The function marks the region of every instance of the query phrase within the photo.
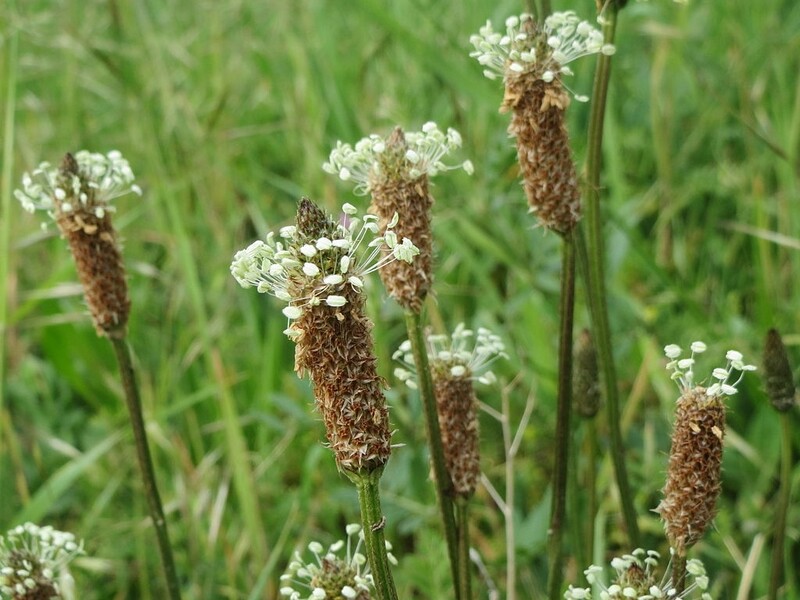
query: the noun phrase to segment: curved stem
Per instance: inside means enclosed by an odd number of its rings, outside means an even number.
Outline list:
[[[461,598],[465,600],[471,600],[472,596],[471,587],[471,575],[469,551],[469,512],[468,499],[464,498],[457,498],[455,502],[455,512],[457,532],[458,554],[459,566],[458,564],[459,579],[457,583],[458,592]]]
[[[599,54],[593,89],[586,163],[586,173],[587,181],[585,218],[586,238],[579,237],[578,243],[587,245],[579,251],[586,259],[587,288],[590,312],[598,354],[598,360],[602,374],[608,417],[612,460],[630,546],[638,548],[640,536],[625,462],[620,420],[620,404],[610,334],[604,272],[604,249],[599,205],[600,173],[604,116],[607,99],[611,60],[610,56]],[[606,10],[603,31],[605,43],[613,43],[616,27],[617,8],[613,1]]]
[[[419,381],[419,388],[425,419],[425,425],[431,457],[437,497],[444,529],[451,569],[457,600],[462,600],[457,583],[459,581],[457,537],[453,505],[453,485],[446,467],[433,385],[420,315],[409,310],[405,313],[407,329]]]
[[[383,469],[377,469],[369,473],[359,473],[345,472],[357,488],[364,536],[368,559],[376,590],[378,600],[397,600],[397,594],[390,567],[385,543],[384,530],[384,518],[381,510],[379,484]]]
[[[779,496],[774,525],[770,577],[768,595],[768,600],[775,600],[778,596],[778,590],[780,586],[783,567],[787,517],[790,502],[792,457],[790,418],[789,413],[780,413],[781,423],[781,462]]]
[[[548,547],[549,566],[548,571],[548,597],[552,600],[557,600],[561,597],[563,524],[565,515],[569,450],[571,443],[571,434],[569,426],[571,408],[572,370],[573,346],[572,342],[575,286],[575,255],[574,232],[568,232],[563,238],[562,272],[561,281],[559,356],[558,367],[558,388],[555,459],[553,481],[553,495]]]
[[[124,337],[109,337],[115,352],[119,366],[136,449],[137,456],[142,478],[146,500],[155,531],[170,600],[180,600],[181,596],[163,508],[158,490],[143,418],[140,398],[135,376],[129,347]]]

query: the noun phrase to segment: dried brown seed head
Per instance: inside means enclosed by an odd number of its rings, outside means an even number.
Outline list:
[[[384,383],[377,373],[371,335],[372,324],[364,313],[364,296],[349,286],[342,291],[347,301],[342,307],[334,308],[323,304],[308,307],[296,321],[295,326],[300,332],[296,339],[295,368],[301,376],[308,372],[313,385],[318,408],[325,423],[328,441],[340,469],[353,472],[369,472],[382,467],[390,456],[390,434],[388,412],[383,391]]]
[[[671,547],[681,556],[702,537],[717,512],[716,504],[721,490],[721,466],[725,425],[725,406],[720,395],[708,396],[705,388],[699,387],[684,392],[677,402],[666,484],[663,490],[663,498],[656,510],[664,522],[666,533]]]
[[[446,466],[453,484],[453,490],[459,497],[468,498],[474,494],[480,474],[479,433],[479,423],[477,415],[477,402],[470,374],[460,377],[455,377],[446,372],[434,373],[434,384],[437,409]]]

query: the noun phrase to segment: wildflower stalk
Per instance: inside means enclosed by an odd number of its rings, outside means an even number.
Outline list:
[[[611,62],[611,55],[599,54],[593,87],[588,134],[588,144],[586,161],[585,224],[585,236],[579,235],[578,243],[586,246],[578,251],[582,257],[586,257],[585,273],[591,319],[605,391],[611,447],[611,456],[620,497],[622,513],[630,546],[638,547],[640,535],[625,460],[621,428],[620,403],[610,335],[604,275],[604,251],[599,201],[600,175],[604,116],[607,99]],[[605,11],[602,31],[605,44],[612,44],[615,36],[617,11],[616,4],[612,2]]]
[[[458,570],[459,578],[456,584],[457,593],[460,598],[467,599],[472,599],[471,582],[471,574],[469,552],[469,499],[462,497],[458,497],[455,502],[455,514],[458,550],[457,554],[458,558]]]
[[[118,361],[144,489],[157,540],[170,599],[180,599],[180,590],[144,426],[141,404],[126,336],[131,305],[120,247],[111,217],[115,210],[114,199],[132,193],[141,196],[141,189],[133,184],[134,175],[128,163],[117,150],[104,155],[83,150],[74,154],[66,153],[59,167],[54,168],[48,163],[41,163],[37,169],[23,175],[23,187],[14,193],[27,212],[44,211],[55,221],[71,252],[84,293],[84,297],[97,333],[111,341]]]
[[[430,208],[434,202],[429,190],[429,178],[443,171],[460,168],[471,174],[473,165],[467,160],[456,166],[448,166],[441,160],[452,150],[461,146],[461,135],[451,128],[443,133],[434,122],[426,122],[420,132],[405,132],[398,126],[386,139],[374,133],[352,146],[338,142],[322,169],[356,185],[354,189],[357,194],[370,194],[381,232],[393,226],[397,236],[413,240],[419,254],[414,263],[393,263],[381,270],[381,277],[388,292],[403,308],[416,371],[420,380],[419,387],[425,418],[427,436],[431,454],[437,498],[442,518],[456,594],[459,599],[456,528],[453,509],[454,487],[447,470],[441,432],[438,420],[435,391],[422,329],[421,311],[432,284],[432,240]]]
[[[346,476],[356,485],[358,495],[364,536],[367,552],[367,556],[373,577],[378,600],[397,600],[397,594],[390,567],[384,534],[384,525],[385,519],[381,510],[379,484],[383,469],[379,468],[369,471],[361,471],[357,472],[345,471]]]
[[[405,310],[406,327],[419,380],[419,391],[424,413],[426,433],[428,438],[438,503],[442,519],[454,584],[460,581],[458,554],[458,544],[453,503],[453,485],[446,467],[436,404],[433,382],[420,314],[410,310]],[[460,587],[456,584],[456,598],[461,600]]]
[[[571,442],[570,420],[572,388],[572,367],[573,347],[572,342],[574,307],[575,277],[575,257],[574,230],[563,235],[561,292],[560,305],[560,335],[559,344],[557,418],[555,435],[556,443],[553,482],[553,493],[548,545],[549,566],[548,571],[548,595],[551,600],[557,600],[561,597],[563,528],[566,509],[566,499],[569,450]]]
[[[150,515],[155,529],[160,556],[165,575],[170,600],[179,600],[181,595],[162,504],[158,490],[146,432],[142,414],[141,401],[136,380],[129,347],[125,337],[108,336],[118,361],[129,416],[146,498]]]

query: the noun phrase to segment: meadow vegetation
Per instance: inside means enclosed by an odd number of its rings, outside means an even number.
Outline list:
[[[544,599],[557,394],[561,239],[529,216],[507,116],[499,113],[503,86],[484,79],[468,40],[488,18],[497,24],[527,8],[520,2],[401,0],[247,2],[12,1],[0,5],[0,102],[2,149],[0,237],[0,533],[29,520],[75,534],[85,545],[71,569],[82,600],[166,597],[138,473],[114,355],[92,327],[65,242],[52,227],[48,232],[12,198],[23,172],[75,150],[123,151],[144,194],[120,199],[114,223],[122,239],[132,304],[129,329],[150,443],[185,598],[278,598],[279,578],[296,548],[343,538],[345,524],[358,521],[359,504],[351,483],[337,472],[308,381],[298,379],[280,303],[239,287],[228,269],[235,252],[270,231],[292,223],[301,195],[336,215],[345,201],[366,210],[369,201],[321,169],[335,143],[401,127],[415,131],[428,121],[459,130],[464,141],[453,162],[472,160],[474,175],[458,171],[432,179],[435,284],[423,314],[435,332],[452,331],[459,322],[489,328],[503,340],[508,358],[493,365],[498,385],[475,388],[480,402],[507,414],[513,432],[530,401],[534,411],[521,437],[513,471],[517,598]],[[631,1],[619,15],[602,152],[601,204],[612,346],[617,368],[626,459],[643,547],[666,552],[663,525],[654,510],[662,498],[677,390],[665,369],[664,345],[705,340],[712,361],[734,347],[758,365],[768,328],[780,329],[796,374],[800,359],[800,4],[786,0],[712,0],[687,4]],[[729,407],[718,515],[691,555],[704,561],[714,599],[766,598],[770,568],[771,533],[778,495],[781,424],[757,372],[744,378]],[[393,571],[400,598],[449,598],[452,585],[430,471],[419,395],[396,378],[392,354],[407,336],[403,311],[375,279],[367,284],[378,372],[385,379],[395,448],[381,481],[385,533],[400,564]],[[586,512],[586,476],[594,474],[599,495],[593,548],[581,547],[584,531],[566,529],[564,581],[583,585],[583,568],[629,551],[609,452],[607,419],[602,408],[597,422],[600,456],[572,453],[567,515]],[[493,585],[504,598],[507,559],[504,518],[484,485],[471,501],[472,541],[490,581],[474,579],[475,598],[485,598]],[[502,424],[485,411],[480,415],[482,472],[498,490],[507,489]],[[793,505],[787,519],[785,598],[800,598],[795,565],[800,564],[800,509]],[[586,155],[589,104],[572,103],[566,117],[579,174]],[[579,93],[590,94],[595,58],[578,63],[568,85]],[[590,325],[585,289],[578,276],[575,332]],[[588,424],[574,414],[571,429],[575,450],[588,444]],[[552,4],[593,21],[594,2]],[[788,413],[795,456],[800,453],[796,407]],[[790,472],[797,497],[800,467]]]

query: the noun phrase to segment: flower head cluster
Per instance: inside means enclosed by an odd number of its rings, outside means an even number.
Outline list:
[[[431,368],[434,372],[448,377],[473,380],[483,384],[493,384],[496,380],[494,373],[486,368],[500,357],[507,358],[504,345],[500,337],[494,334],[488,329],[482,327],[477,329],[477,335],[471,330],[466,328],[463,323],[458,323],[451,336],[440,334],[428,334],[427,339]],[[416,370],[410,340],[405,340],[392,357],[404,366],[394,369],[395,376],[413,389],[417,387],[415,379]]]
[[[616,50],[613,45],[604,43],[602,33],[586,21],[581,21],[573,11],[555,12],[545,19],[543,26],[535,23],[532,15],[527,13],[505,19],[506,33],[495,32],[489,20],[470,40],[475,49],[470,55],[485,67],[484,75],[491,79],[501,77],[505,80],[510,78],[529,75],[548,83],[560,78],[561,75],[573,75],[569,63],[583,56],[600,53],[610,55]],[[576,98],[585,101],[585,96]]]
[[[0,536],[0,598],[61,598],[57,577],[75,556],[82,553],[82,543],[76,543],[74,534],[58,531],[49,526],[41,527],[31,523],[25,523],[7,532],[6,536]]]
[[[313,560],[309,563],[296,551],[294,560],[290,562],[286,573],[281,576],[282,586],[280,590],[281,595],[294,600],[306,599],[311,600],[330,599],[339,600],[368,600],[374,590],[374,584],[365,555],[360,552],[364,537],[360,524],[348,524],[346,528],[347,537],[346,541],[339,540],[325,549],[321,543],[313,541],[308,544],[308,549],[313,555]],[[396,564],[396,558],[389,552],[388,557],[391,563]],[[339,552],[345,548],[345,557],[340,557]],[[386,541],[386,549],[391,551],[391,545]]]
[[[15,190],[14,195],[21,203],[24,209],[32,213],[39,209],[45,211],[55,220],[60,213],[66,214],[84,212],[88,212],[101,220],[107,212],[115,211],[112,201],[121,196],[131,193],[141,195],[141,188],[133,183],[135,178],[127,160],[116,150],[103,154],[82,150],[72,155],[77,167],[71,172],[51,166],[49,162],[43,162],[30,173],[24,173],[22,180],[22,189]]]
[[[705,591],[708,587],[709,580],[702,562],[696,559],[688,560],[686,566],[688,576],[692,580],[679,595],[670,576],[666,572],[659,582],[655,574],[660,554],[652,550],[646,551],[640,548],[630,554],[614,558],[610,563],[615,572],[614,582],[609,586],[605,585],[601,578],[604,568],[592,565],[584,571],[588,582],[600,589],[599,600],[642,600],[699,598],[703,600],[711,600],[711,596]],[[571,585],[563,597],[567,600],[590,600],[594,598],[591,588],[576,588]]]
[[[742,354],[735,350],[729,350],[726,354],[727,363],[725,367],[715,368],[712,372],[712,378],[717,380],[705,390],[706,395],[710,397],[721,395],[732,395],[737,393],[736,387],[741,380],[745,372],[756,370],[756,366],[744,363]],[[695,386],[694,375],[695,355],[705,352],[707,347],[702,341],[695,341],[690,345],[691,355],[687,358],[680,358],[683,351],[679,346],[672,344],[665,346],[664,353],[670,360],[666,366],[667,369],[672,370],[671,378],[676,381],[678,386],[682,393],[692,390]],[[739,376],[735,381],[730,382],[734,370],[739,371]]]
[[[314,236],[310,236],[297,226],[282,227],[277,236],[272,232],[268,233],[265,240],[259,240],[235,254],[230,271],[242,287],[255,287],[258,292],[271,294],[289,305],[282,312],[292,321],[303,315],[304,307],[324,304],[331,307],[342,307],[347,301],[343,291],[347,285],[355,291],[363,289],[365,276],[395,260],[411,262],[419,251],[409,239],[398,240],[392,229],[397,219],[390,223],[383,235],[378,235],[377,217],[368,213],[359,218],[356,207],[345,203],[342,208],[343,217],[338,224],[332,221]],[[291,337],[297,335],[297,331],[289,327],[285,333]]]
[[[462,168],[470,175],[473,171],[472,163],[468,160],[456,165],[447,165],[441,160],[448,154],[462,145],[461,135],[454,129],[448,128],[446,132],[441,131],[434,122],[426,122],[420,132],[405,132],[403,144],[392,144],[390,139],[374,134],[362,139],[353,146],[339,142],[331,152],[328,161],[323,164],[323,170],[338,177],[344,181],[351,181],[355,183],[355,193],[360,194],[368,194],[375,185],[390,179],[414,180],[424,175],[432,177],[443,171]]]

